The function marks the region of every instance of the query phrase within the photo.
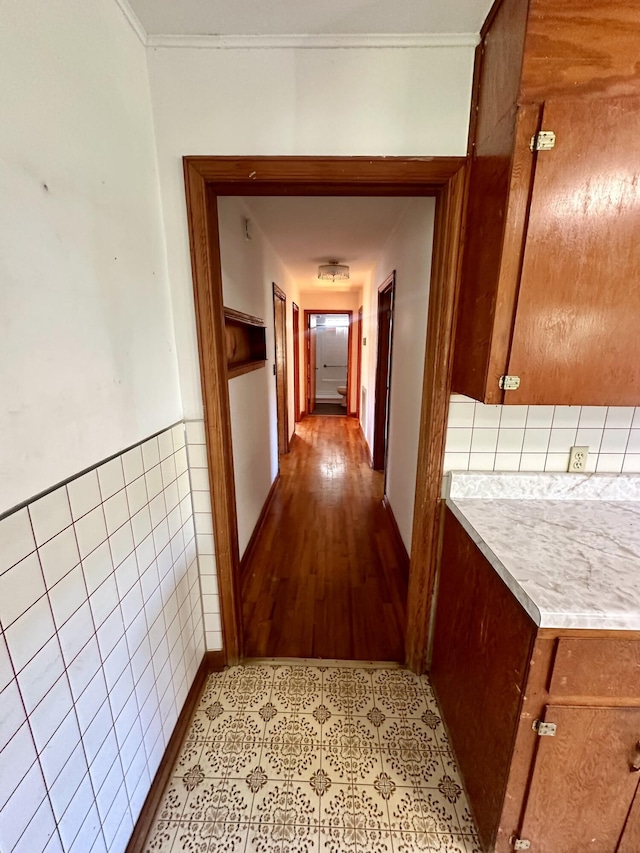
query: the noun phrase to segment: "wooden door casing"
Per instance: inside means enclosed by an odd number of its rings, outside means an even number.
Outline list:
[[[392,348],[393,338],[393,317],[395,286],[395,272],[378,288],[378,300],[377,313],[378,323],[374,413],[374,432],[372,458],[372,466],[375,470],[384,471],[386,466],[386,462],[390,408],[390,395]]]
[[[630,771],[630,766],[637,757],[637,744],[640,739],[640,708],[550,705],[545,708],[544,721],[557,724],[556,736],[540,736],[520,837],[529,841],[535,853],[573,853],[587,851],[598,853],[616,853],[638,786],[638,773]]]
[[[294,423],[301,421],[300,392],[300,315],[299,307],[296,303],[292,303],[293,342],[293,365],[294,387]]]
[[[277,410],[278,448],[279,454],[285,454],[289,452],[288,401],[286,335],[286,294],[273,282],[274,330],[276,390]]]
[[[538,152],[511,350],[507,373],[520,376],[520,388],[505,395],[505,403],[635,406],[640,400],[640,336],[637,331],[640,314],[640,287],[631,284],[640,280],[640,191],[640,161],[637,156],[637,141],[640,137],[640,97],[591,101],[587,105],[578,100],[549,101],[544,106],[543,127],[557,133],[554,149]]]
[[[225,659],[231,665],[242,659],[242,635],[239,604],[239,565],[229,399],[224,352],[224,323],[216,198],[221,195],[404,196],[436,197],[436,209],[419,440],[406,632],[406,662],[416,673],[425,671],[440,535],[442,475],[447,418],[451,387],[454,316],[458,290],[461,224],[463,219],[466,164],[465,157],[251,157],[201,155],[183,157],[186,199],[207,447]]]
[[[309,325],[308,332],[308,393],[307,410],[309,414],[313,413],[316,407],[317,379],[317,361],[316,357],[317,351],[317,335],[316,328]]]

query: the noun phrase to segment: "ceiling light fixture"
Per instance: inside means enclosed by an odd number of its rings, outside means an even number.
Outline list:
[[[328,280],[333,282],[347,280],[349,279],[349,266],[340,264],[336,261],[329,261],[327,264],[319,265],[318,270],[318,279],[324,280]]]

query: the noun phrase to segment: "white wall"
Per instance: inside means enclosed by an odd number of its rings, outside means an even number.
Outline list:
[[[17,2],[2,3],[0,116],[0,382],[3,404],[0,413],[0,513],[56,483],[182,418],[162,226],[145,51],[113,0],[67,0],[63,3]]]
[[[367,339],[367,346],[363,348],[363,384],[367,389],[366,435],[369,446],[373,448],[374,403],[377,342],[377,289],[395,269],[396,275],[389,427],[386,480],[386,493],[407,550],[411,548],[416,472],[425,352],[435,204],[434,198],[412,199],[386,245],[372,275],[370,286],[365,293],[363,334]]]
[[[184,409],[186,418],[201,418],[202,410],[181,157],[188,154],[247,155],[460,155],[465,154],[474,51],[472,47],[443,47],[418,49],[268,50],[221,50],[178,48],[150,48],[149,68],[159,162]]]
[[[218,206],[224,305],[228,307],[263,319],[267,327],[267,363],[264,368],[233,378],[229,382],[232,434],[240,555],[244,552],[278,469],[277,413],[275,379],[273,373],[274,355],[273,282],[287,294],[287,325],[289,413],[289,426],[291,434],[294,428],[293,399],[292,301],[296,301],[297,291],[282,263],[264,236],[257,222],[252,218],[252,238],[249,242],[244,236],[244,218],[251,215],[240,197],[219,198]]]

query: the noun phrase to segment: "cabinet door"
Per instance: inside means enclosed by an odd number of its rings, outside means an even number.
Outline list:
[[[637,792],[630,810],[618,848],[616,849],[616,853],[637,853],[640,849],[640,796]]]
[[[640,739],[640,708],[581,707],[547,705],[544,721],[557,723],[556,736],[540,736],[520,838],[530,840],[532,853],[572,853],[588,851],[595,853],[616,853],[638,784],[638,774],[630,769],[637,756],[637,744]]]
[[[529,219],[508,372],[521,378],[520,389],[505,393],[505,403],[600,405],[631,406],[640,404],[640,232],[640,98],[627,97],[607,99],[547,101],[544,108],[542,128],[556,133],[555,148],[537,153]]]

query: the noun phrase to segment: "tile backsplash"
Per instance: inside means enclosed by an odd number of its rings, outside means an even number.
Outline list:
[[[571,445],[589,446],[587,472],[640,473],[640,410],[628,407],[512,406],[485,405],[459,395],[452,395],[450,407],[445,451],[444,470],[502,471],[567,471]]]
[[[202,475],[189,473],[184,424],[177,424],[0,519],[0,850],[15,853],[107,853],[123,853],[202,657],[205,643],[196,536],[207,527],[205,499],[198,496],[194,515],[191,480],[202,487]],[[211,613],[217,596],[213,558],[203,538],[204,589]]]

